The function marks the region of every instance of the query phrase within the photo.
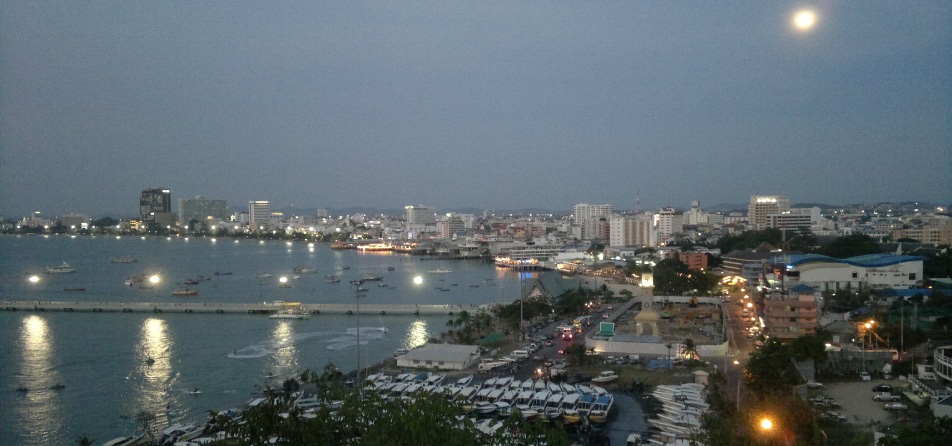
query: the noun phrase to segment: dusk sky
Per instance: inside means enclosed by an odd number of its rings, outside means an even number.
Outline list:
[[[455,208],[568,210],[579,201],[632,209],[639,194],[643,208],[746,202],[751,194],[787,194],[792,202],[841,204],[880,201],[921,200],[949,204],[952,186],[952,1],[756,2],[292,2],[42,2],[2,0],[0,8],[0,216],[13,217],[40,211],[47,217],[73,212],[135,216],[141,189],[167,186],[174,200],[200,195],[242,205],[251,200],[271,200],[273,206],[399,208],[410,203]],[[792,18],[802,7],[815,10],[816,22],[808,29],[797,29]]]

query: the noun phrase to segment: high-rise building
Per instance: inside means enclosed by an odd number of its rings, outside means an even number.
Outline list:
[[[662,208],[658,214],[656,214],[656,222],[659,235],[659,240],[664,241],[670,238],[673,234],[677,234],[683,232],[683,214],[679,211],[673,208]]]
[[[769,196],[751,195],[748,210],[748,225],[750,229],[758,230],[762,230],[770,227],[768,216],[785,212],[790,210],[789,198],[786,196]]]
[[[407,225],[435,225],[436,221],[436,211],[434,207],[419,205],[405,205]]]
[[[609,204],[599,205],[591,205],[584,203],[574,205],[574,220],[576,225],[581,227],[582,239],[592,239],[599,238],[599,217],[610,217],[613,212],[613,206]]]
[[[767,226],[771,228],[801,230],[809,230],[814,225],[819,223],[821,214],[819,208],[816,207],[812,208],[795,208],[776,214],[767,215]]]
[[[623,247],[638,246],[651,246],[651,238],[653,227],[651,219],[645,215],[639,215],[637,216],[620,216],[610,218],[610,231],[609,242],[611,246]]]
[[[155,221],[157,214],[171,214],[171,195],[169,189],[158,188],[142,190],[140,197],[140,215],[143,221]]]
[[[263,225],[267,225],[271,223],[272,213],[269,201],[249,201],[249,225],[254,226]]]
[[[184,198],[179,200],[179,225],[184,226],[194,219],[200,222],[213,218],[223,220],[228,217],[226,200],[211,200],[197,195],[195,198]]]

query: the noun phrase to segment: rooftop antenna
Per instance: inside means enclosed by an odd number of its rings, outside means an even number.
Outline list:
[[[640,188],[636,190],[635,211],[635,215],[641,214],[640,213]]]

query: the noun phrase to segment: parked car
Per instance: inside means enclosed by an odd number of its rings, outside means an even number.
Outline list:
[[[873,399],[880,402],[889,402],[898,401],[902,398],[900,396],[885,392],[875,395]]]
[[[860,372],[860,377],[862,381],[870,381],[871,379],[871,378],[868,372],[862,371],[864,372]]]
[[[875,392],[891,392],[893,389],[891,385],[889,384],[880,384],[875,386],[871,389]]]
[[[847,417],[844,416],[834,411],[830,411],[823,414],[824,417],[838,421],[843,422],[844,422],[848,421]]]
[[[884,404],[883,408],[886,410],[905,410],[909,408],[906,404],[893,402],[892,403],[888,403]]]
[[[817,388],[823,388],[823,384],[815,381],[816,380],[810,380],[806,382],[807,387],[816,389]]]

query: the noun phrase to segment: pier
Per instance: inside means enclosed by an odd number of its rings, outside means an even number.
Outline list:
[[[261,314],[271,315],[287,309],[291,303],[278,301],[251,304],[196,302],[78,302],[57,301],[2,301],[0,305],[0,309],[8,311],[55,312],[100,312],[123,313],[176,313]],[[488,307],[488,305],[474,305],[447,304],[427,305],[397,304],[360,304],[360,314],[399,315],[453,315],[464,310],[472,312]],[[357,304],[328,304],[294,303],[293,308],[297,311],[306,312],[313,315],[326,314],[357,314]]]

